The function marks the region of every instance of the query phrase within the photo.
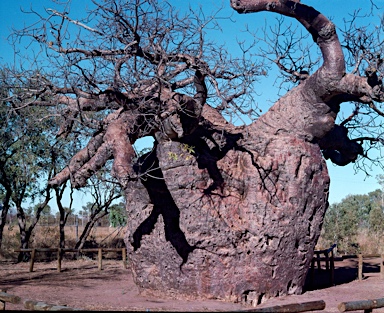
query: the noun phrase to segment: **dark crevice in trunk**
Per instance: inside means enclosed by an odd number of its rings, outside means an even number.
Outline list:
[[[207,169],[209,175],[213,182],[209,187],[204,190],[204,194],[211,194],[214,190],[219,189],[223,192],[224,183],[224,179],[217,165],[217,161],[223,158],[230,149],[237,149],[238,146],[237,141],[243,138],[242,134],[232,134],[228,132],[209,131],[203,127],[199,127],[191,136],[185,136],[182,140],[182,142],[194,147],[194,155],[198,164],[198,168],[203,169]],[[213,146],[211,149],[207,143],[210,142]]]
[[[148,192],[151,202],[154,206],[153,210],[148,218],[143,221],[133,234],[133,242],[132,244],[135,250],[140,249],[142,237],[149,234],[153,231],[159,215],[163,215],[164,223],[165,239],[171,243],[183,261],[182,265],[186,263],[188,259],[188,255],[196,249],[196,247],[189,245],[183,232],[180,228],[180,211],[173,199],[164,180],[162,172],[159,168],[159,162],[154,152],[153,152],[145,156],[145,160],[141,170],[145,172],[147,164],[158,169],[151,171],[151,175],[157,178],[146,176],[145,179],[142,179],[142,183]]]

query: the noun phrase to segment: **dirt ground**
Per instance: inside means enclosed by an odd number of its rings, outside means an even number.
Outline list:
[[[239,303],[231,303],[215,300],[193,301],[186,301],[146,296],[140,294],[131,277],[129,269],[124,268],[122,261],[103,260],[103,269],[99,271],[97,261],[88,259],[75,261],[63,260],[61,273],[57,271],[57,261],[35,263],[33,272],[29,272],[29,263],[15,264],[0,262],[0,288],[10,294],[17,295],[24,300],[29,299],[57,305],[64,305],[82,310],[101,311],[169,311],[180,312],[213,311],[218,312],[239,311],[253,308]],[[380,278],[379,259],[364,259],[364,278],[361,282],[357,278],[357,259],[348,259],[335,262],[335,286],[330,286],[329,274],[324,270],[318,271],[316,268],[313,282],[311,286],[308,275],[306,290],[302,295],[285,296],[268,300],[256,308],[319,300],[325,301],[326,305],[324,310],[311,312],[339,312],[337,307],[340,302],[384,298],[384,279]],[[26,310],[23,304],[14,305],[6,302],[6,310]],[[384,312],[384,308],[372,310],[375,313]]]

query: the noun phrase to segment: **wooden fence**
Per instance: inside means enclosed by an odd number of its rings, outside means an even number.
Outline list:
[[[73,252],[79,253],[84,252],[98,252],[98,269],[102,271],[102,256],[103,252],[117,252],[121,251],[122,255],[122,260],[124,268],[127,268],[126,253],[126,248],[89,248],[85,249],[53,248],[33,248],[31,249],[15,249],[14,252],[31,252],[29,272],[33,272],[33,270],[36,254],[38,252],[57,252],[57,272],[61,272],[62,261],[64,253]]]
[[[380,278],[384,279],[384,254],[379,255],[373,254],[368,254],[362,255],[364,254],[359,254],[358,256],[357,254],[358,260],[358,279],[361,281],[363,278],[363,259],[366,258],[380,258]]]
[[[343,260],[345,257],[338,258],[334,257],[333,249],[336,247],[336,243],[329,248],[324,250],[314,250],[314,256],[311,262],[310,275],[310,281],[313,285],[315,264],[316,264],[318,269],[321,270],[321,261],[325,261],[325,270],[329,272],[329,280],[330,286],[334,286],[334,268],[335,270],[334,262],[337,260]],[[364,258],[380,258],[380,277],[384,280],[384,254],[359,254],[357,255],[349,255],[348,258],[358,258],[358,279],[361,281],[363,278],[363,272]]]
[[[334,253],[333,251],[337,244],[333,244],[330,248],[323,250],[316,250],[314,251],[314,255],[311,262],[310,275],[310,281],[312,285],[314,280],[314,275],[315,263],[317,266],[318,270],[321,270],[321,261],[325,261],[325,270],[329,272],[329,282],[332,287],[334,284],[334,271],[335,267],[334,264],[335,260]]]

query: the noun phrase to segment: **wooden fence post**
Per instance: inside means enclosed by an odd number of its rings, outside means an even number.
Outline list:
[[[98,269],[101,270],[102,270],[102,248],[99,248],[98,251]]]
[[[326,265],[326,271],[329,271],[329,252],[327,251],[324,253]]]
[[[311,286],[313,286],[314,280],[314,273],[315,261],[314,256],[311,261],[311,265],[310,278],[310,282]]]
[[[127,269],[126,256],[126,248],[122,248],[122,259],[124,268]]]
[[[363,258],[362,254],[359,254],[358,257],[358,278],[360,282],[363,278]]]
[[[34,262],[36,249],[34,247],[31,252],[31,256],[30,263],[29,272],[33,272]]]
[[[320,272],[321,268],[320,257],[320,253],[318,252],[316,252],[316,256],[317,266]]]
[[[62,254],[62,249],[60,248],[58,248],[57,253],[57,261],[58,259],[57,267],[57,271],[60,272],[61,272],[61,268]]]
[[[335,270],[334,261],[334,257],[333,248],[330,253],[331,253],[330,262],[330,278],[331,286],[334,286],[335,285],[334,280],[334,268]]]

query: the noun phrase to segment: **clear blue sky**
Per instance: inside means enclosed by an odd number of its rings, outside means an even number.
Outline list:
[[[23,14],[19,8],[28,9],[32,6],[36,11],[40,12],[45,8],[58,8],[51,0],[19,0],[9,1],[1,0],[0,5],[0,63],[8,62],[12,62],[13,58],[12,48],[8,43],[6,39],[11,31],[11,27],[20,28],[33,22],[35,18],[30,14]],[[355,174],[352,163],[345,167],[338,167],[327,162],[331,179],[330,194],[329,200],[331,204],[336,202],[340,202],[344,197],[350,194],[366,194],[381,187],[377,182],[375,176],[384,173],[375,167],[369,174],[373,176],[368,177],[362,172]],[[220,16],[224,17],[232,15],[232,19],[237,23],[224,23],[224,19],[219,22],[223,23],[223,35],[220,39],[228,42],[228,47],[230,47],[230,41],[235,39],[239,29],[243,27],[245,23],[253,27],[263,25],[265,21],[272,23],[277,15],[270,13],[266,13],[246,15],[240,15],[230,9],[229,4],[229,0],[224,1],[216,0],[170,0],[171,3],[182,8],[189,4],[195,7],[201,4],[204,12],[209,13],[223,4],[226,8],[221,11]],[[301,0],[302,3],[313,6],[322,13],[328,17],[333,19],[336,24],[341,26],[342,18],[348,18],[348,13],[352,13],[354,9],[362,8],[365,13],[369,10],[370,4],[370,0],[330,0],[326,1],[310,0]],[[71,17],[76,18],[81,16],[86,4],[91,2],[88,0],[73,0],[71,7]],[[260,98],[260,102],[271,100],[273,101],[277,100],[276,91],[271,88],[265,88],[263,84],[263,93]],[[377,23],[379,18],[373,17],[366,20],[372,23]],[[376,4],[384,8],[384,0],[375,0]],[[79,201],[85,205],[88,199],[80,198]],[[270,80],[266,82],[267,87],[274,80]]]

